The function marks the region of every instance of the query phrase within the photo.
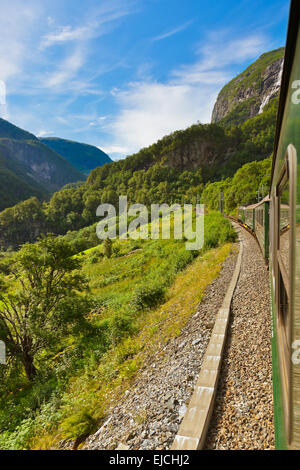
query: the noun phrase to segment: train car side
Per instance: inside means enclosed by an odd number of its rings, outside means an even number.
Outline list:
[[[269,254],[269,200],[265,200],[258,204],[254,210],[255,216],[255,234],[263,254],[265,260],[268,260]]]
[[[292,0],[289,23],[276,129],[270,196],[270,278],[272,305],[273,339],[273,368],[274,412],[276,447],[282,449],[300,449],[300,222],[300,187],[298,183],[300,179],[300,100],[295,98],[299,96],[300,62],[300,2]]]

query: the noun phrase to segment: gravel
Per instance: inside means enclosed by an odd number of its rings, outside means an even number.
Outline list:
[[[227,344],[224,355],[214,411],[208,433],[205,448],[210,449],[274,449],[273,397],[272,392],[271,328],[270,319],[270,306],[268,274],[261,252],[254,238],[246,231],[237,226],[244,247],[241,271],[236,290],[233,297]]]
[[[84,444],[83,449],[114,449],[122,444],[133,450],[141,449],[150,450],[170,449],[185,412],[200,370],[205,350],[209,341],[216,314],[221,305],[234,270],[239,245],[234,245],[230,255],[224,263],[220,275],[207,287],[205,295],[201,303],[195,309],[195,313],[183,329],[178,337],[171,340],[153,357],[149,361],[145,369],[137,377],[131,388],[125,392],[119,403],[108,411],[105,421],[95,434],[89,437]]]

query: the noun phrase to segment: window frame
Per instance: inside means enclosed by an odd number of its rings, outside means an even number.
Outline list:
[[[273,239],[275,243],[274,251],[275,259],[276,295],[275,299],[277,312],[276,319],[280,369],[286,434],[288,443],[291,439],[292,395],[292,385],[291,381],[292,373],[292,365],[291,358],[292,350],[291,346],[292,336],[294,297],[295,271],[295,252],[296,196],[297,174],[297,153],[295,147],[290,143],[286,151],[283,164],[277,180],[274,204],[274,230]],[[289,184],[289,241],[288,272],[285,266],[280,251],[280,200],[282,192],[288,182]],[[287,321],[285,323],[281,309],[281,300],[283,296],[282,288],[284,288],[288,301]]]

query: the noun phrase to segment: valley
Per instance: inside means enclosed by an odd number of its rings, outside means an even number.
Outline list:
[[[134,154],[115,162],[95,147],[59,138],[39,138],[0,119],[0,201],[0,338],[7,346],[7,366],[0,368],[0,450],[105,448],[114,449],[130,441],[133,449],[170,448],[183,415],[182,408],[191,395],[200,364],[196,364],[195,351],[202,354],[207,345],[215,313],[208,314],[206,308],[216,309],[233,270],[237,252],[236,233],[230,222],[219,211],[219,196],[222,191],[226,214],[235,214],[238,205],[256,202],[261,186],[267,191],[270,184],[271,164],[278,103],[278,87],[284,50],[280,48],[263,55],[221,90],[209,124],[197,123],[183,130],[177,130]],[[152,204],[204,204],[204,246],[199,250],[186,250],[185,239],[160,239],[100,241],[96,234],[96,209],[101,204],[112,204],[118,210],[119,195],[127,196],[129,204],[143,203],[148,210]],[[158,376],[164,373],[164,364],[184,368],[177,378],[186,382],[179,400],[171,394],[170,398],[178,401],[162,403],[162,388]],[[151,393],[150,382],[145,383],[145,371],[152,371],[157,393],[153,414],[148,410]],[[112,412],[125,423],[117,435],[107,424]],[[171,417],[164,423],[158,441],[148,442],[156,431],[153,422],[159,421],[158,428],[168,412]],[[145,384],[148,403],[141,401],[136,413],[132,415],[132,407]],[[190,371],[180,352],[186,349],[194,365]],[[124,415],[124,403],[129,403],[130,414]],[[171,375],[162,383],[170,387]],[[199,214],[193,210],[193,224]],[[117,427],[116,417],[109,424]],[[222,289],[217,288],[222,278]]]

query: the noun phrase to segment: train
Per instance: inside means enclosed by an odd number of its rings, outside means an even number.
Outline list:
[[[269,257],[269,206],[270,200],[268,195],[259,202],[245,207],[245,206],[238,207],[238,221],[251,231],[256,237],[264,258],[267,264]]]
[[[278,112],[275,135],[270,191],[268,196],[254,204],[238,208],[238,221],[255,235],[269,269],[272,335],[272,354],[275,442],[276,449],[300,449],[300,1],[291,0],[290,12]]]

